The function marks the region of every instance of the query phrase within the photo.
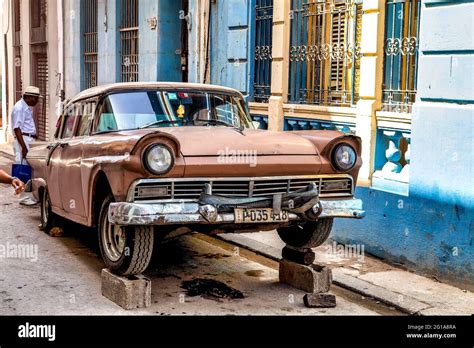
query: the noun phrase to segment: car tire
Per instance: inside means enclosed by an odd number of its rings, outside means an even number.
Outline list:
[[[283,242],[292,247],[299,248],[314,248],[324,243],[328,238],[332,229],[333,223],[333,218],[325,218],[315,221],[307,221],[300,224],[287,227],[281,227],[276,230]]]
[[[47,188],[45,188],[41,196],[40,209],[41,214],[40,219],[40,230],[48,233],[51,229],[56,224],[58,219],[56,214],[52,212],[49,194]]]
[[[132,226],[128,227],[113,225],[108,221],[108,209],[110,204],[114,201],[112,196],[108,196],[104,200],[100,209],[98,225],[99,244],[102,257],[107,267],[114,273],[118,275],[134,275],[144,272],[149,265],[153,251],[154,239],[154,233],[153,226]]]

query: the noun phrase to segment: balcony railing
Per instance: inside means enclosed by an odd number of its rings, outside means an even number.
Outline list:
[[[373,175],[372,182],[373,187],[374,187],[397,193],[408,193],[409,172],[410,164],[411,131],[407,130],[387,129],[378,129],[376,152],[376,170]]]

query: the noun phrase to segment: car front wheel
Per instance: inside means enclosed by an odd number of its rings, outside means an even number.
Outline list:
[[[98,227],[99,243],[102,257],[107,267],[114,273],[121,275],[132,275],[144,272],[148,266],[152,256],[154,240],[154,232],[152,226],[133,226],[127,227],[109,224],[108,215],[108,210],[110,203],[114,201],[111,195],[104,200],[100,211]]]
[[[52,211],[49,194],[47,188],[45,188],[42,195],[41,196],[41,201],[40,206],[41,204],[41,209],[40,228],[42,231],[49,232],[54,225],[57,221],[57,216]]]
[[[307,221],[300,224],[287,227],[281,227],[276,230],[283,242],[290,246],[298,248],[314,248],[324,243],[330,235],[333,223],[333,218],[325,218],[315,221]]]

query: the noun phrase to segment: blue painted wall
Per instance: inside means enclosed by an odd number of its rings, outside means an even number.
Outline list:
[[[171,0],[161,0],[159,1],[144,1],[140,2],[139,13],[139,77],[140,81],[182,81],[180,56],[181,42],[181,21],[178,14],[182,10],[181,1]],[[157,23],[156,29],[152,27],[151,23],[156,19]]]
[[[367,216],[363,221],[337,220],[332,237],[344,243],[362,243],[368,252],[406,265],[410,267],[474,289],[474,172],[473,168],[474,138],[474,48],[473,31],[474,2],[470,1],[423,1],[421,10],[420,51],[417,100],[413,109],[409,192],[407,197],[366,188],[357,188],[357,195],[364,200]]]
[[[252,0],[218,0],[212,3],[211,10],[211,50],[210,54],[211,66],[211,83],[222,85],[234,88],[240,91],[245,95],[249,94],[251,79],[251,68],[250,63],[251,51],[251,33],[249,24],[251,18]]]

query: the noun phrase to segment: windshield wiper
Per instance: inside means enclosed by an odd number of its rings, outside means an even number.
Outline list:
[[[243,125],[242,125],[238,127],[235,125],[222,121],[214,119],[212,119],[206,121],[205,125],[224,125],[230,127],[234,128],[232,129],[234,130],[242,135],[246,135],[243,132],[245,128]]]
[[[211,120],[206,120],[203,125],[224,125],[226,126],[235,128],[236,127],[232,124],[222,121],[214,119],[209,119]]]
[[[159,120],[154,122],[153,122],[140,127],[138,128],[140,129],[147,128],[158,125],[163,124],[168,124],[183,123],[183,120]]]

